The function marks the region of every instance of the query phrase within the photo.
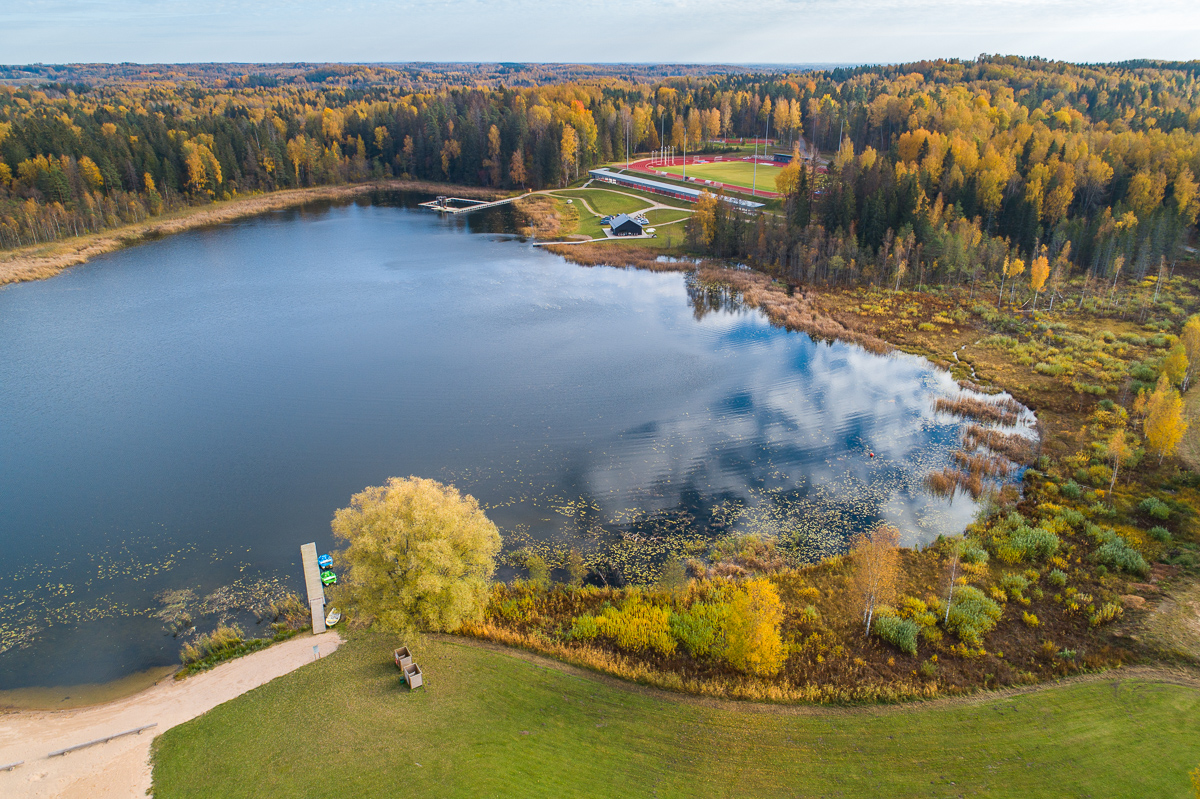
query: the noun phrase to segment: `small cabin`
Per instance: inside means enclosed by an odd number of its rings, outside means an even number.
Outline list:
[[[610,228],[614,236],[640,236],[643,232],[643,226],[626,214],[621,214],[610,219]]]

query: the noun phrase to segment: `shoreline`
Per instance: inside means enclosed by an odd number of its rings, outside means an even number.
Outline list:
[[[95,706],[117,701],[135,695],[171,678],[180,670],[177,665],[153,667],[105,682],[52,686],[37,686],[0,690],[0,717],[11,712],[71,710]]]
[[[505,193],[485,188],[397,179],[383,181],[292,189],[246,196],[201,206],[193,206],[118,228],[0,252],[0,286],[50,278],[73,266],[83,264],[95,257],[165,236],[251,217],[316,201],[348,199],[380,190],[434,192],[450,191],[462,197],[485,199],[501,196]]]
[[[10,771],[0,772],[0,794],[10,797],[128,797],[145,795],[151,786],[150,750],[153,741],[159,734],[315,660],[314,647],[321,658],[333,653],[344,642],[339,633],[331,631],[318,636],[301,636],[227,663],[183,681],[164,680],[133,695],[78,709],[17,711],[0,714],[0,765],[21,762]],[[50,759],[46,753],[154,724],[148,734],[127,735]]]

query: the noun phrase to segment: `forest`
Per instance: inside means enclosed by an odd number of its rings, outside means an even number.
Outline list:
[[[779,146],[828,156],[798,160],[780,181],[786,202],[755,217],[710,204],[692,226],[692,246],[712,255],[744,257],[762,268],[798,281],[896,283],[1014,276],[1046,259],[1050,289],[1076,265],[1098,275],[1139,277],[1179,258],[1200,209],[1200,107],[1196,63],[1135,62],[1094,67],[1014,57],[981,57],[974,61],[941,60],[883,67],[763,73],[692,69],[677,77],[659,77],[666,68],[542,68],[526,65],[403,67],[333,65],[167,68],[7,68],[0,89],[0,247],[13,248],[115,227],[186,206],[279,189],[398,177],[518,190],[570,184],[590,167],[669,144],[699,152],[720,137],[770,136]]]

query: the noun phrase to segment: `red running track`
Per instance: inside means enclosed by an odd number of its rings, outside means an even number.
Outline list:
[[[686,157],[686,164],[710,164],[726,162],[754,162],[753,157],[723,157],[719,158],[709,155],[690,156]],[[751,195],[751,188],[733,184],[705,183],[705,181],[688,178],[686,182],[699,188],[708,188],[719,189],[725,187],[747,195]],[[658,170],[650,164],[658,162],[651,158],[645,158],[631,162],[628,169],[659,178]],[[673,159],[667,158],[665,166],[678,167],[684,166],[685,160],[684,156],[678,156]],[[759,189],[752,196],[776,198],[782,196],[777,192]],[[767,158],[759,157],[758,163],[777,167],[781,165]],[[681,180],[679,175],[671,175],[674,180]]]

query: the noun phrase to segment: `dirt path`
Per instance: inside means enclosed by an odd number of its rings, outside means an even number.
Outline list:
[[[62,711],[21,711],[0,716],[0,767],[22,759],[25,763],[9,772],[0,772],[0,795],[9,799],[23,797],[86,797],[90,799],[144,797],[151,785],[150,746],[155,735],[202,714],[216,706],[314,660],[313,646],[318,646],[321,657],[335,651],[343,639],[334,631],[317,636],[303,635],[181,681],[167,680],[131,697],[96,706]],[[50,752],[152,723],[158,725],[150,730],[48,759]]]

